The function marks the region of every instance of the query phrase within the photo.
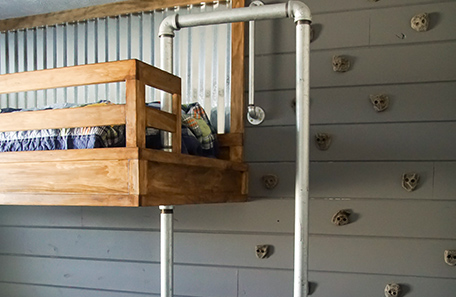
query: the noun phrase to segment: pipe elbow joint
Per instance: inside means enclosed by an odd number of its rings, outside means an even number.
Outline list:
[[[164,36],[170,36],[174,37],[175,36],[174,31],[181,29],[179,28],[177,20],[178,16],[179,15],[175,14],[167,17],[160,23],[159,30],[159,34],[158,32],[159,37]]]
[[[294,22],[302,21],[306,21],[311,22],[312,20],[311,12],[308,6],[302,2],[298,1],[289,1],[287,4],[288,15],[290,18],[294,18]]]

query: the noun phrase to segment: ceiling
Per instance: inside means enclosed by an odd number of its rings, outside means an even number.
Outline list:
[[[0,0],[0,19],[6,19],[19,17],[24,16],[40,14],[64,10],[96,5],[114,2],[119,2],[125,0]]]

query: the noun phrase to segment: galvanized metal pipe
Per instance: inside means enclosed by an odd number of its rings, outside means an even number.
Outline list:
[[[310,29],[311,15],[310,10],[304,3],[296,1],[290,1],[284,4],[257,6],[235,9],[229,11],[204,13],[193,15],[185,15],[181,16],[173,15],[164,19],[159,28],[159,34],[161,42],[166,43],[164,36],[174,36],[174,31],[186,27],[190,27],[226,23],[290,17],[297,23],[296,31],[297,41],[296,66],[297,64],[296,76],[297,126],[297,145],[296,195],[295,224],[294,297],[306,297],[308,293],[308,229],[309,179],[309,129],[310,125],[309,118],[309,79]],[[164,47],[163,54],[173,49]]]
[[[255,21],[249,21],[249,85],[248,98],[249,96],[248,105],[248,113],[251,118],[256,119],[259,117],[255,111],[254,94],[254,71],[255,49]],[[264,6],[264,3],[261,1],[254,1],[248,6]]]
[[[173,297],[173,245],[173,206],[160,206],[161,213],[160,218],[160,237],[161,241],[160,247],[161,287],[161,297]]]
[[[295,246],[294,265],[294,297],[308,296],[308,236],[309,230],[308,226],[309,204],[309,148],[310,134],[309,130],[310,106],[309,87],[310,69],[309,65],[310,61],[309,57],[310,51],[310,21],[298,21],[296,25],[296,105],[297,124],[296,137],[297,141],[296,174],[295,203]]]
[[[161,69],[166,71],[172,74],[173,68],[173,39],[174,35],[165,35],[160,37],[160,65]],[[172,95],[166,92],[161,91],[161,110],[171,113],[172,111]],[[172,151],[172,134],[165,131],[161,131],[162,146],[164,151]]]

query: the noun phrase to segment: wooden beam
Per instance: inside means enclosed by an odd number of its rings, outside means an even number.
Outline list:
[[[136,61],[138,78],[142,81],[147,85],[164,91],[173,94],[181,94],[181,79],[178,77],[160,69],[140,61]]]
[[[74,9],[37,15],[28,16],[9,19],[4,20],[0,20],[0,32],[6,31],[60,24],[70,22],[82,21],[96,18],[111,17],[124,14],[135,13],[145,11],[150,11],[178,6],[195,5],[199,4],[204,1],[192,0],[131,0],[129,1],[125,1],[93,6]]]
[[[16,73],[0,75],[0,94],[46,89],[78,86],[96,84],[119,82],[136,76],[136,60],[119,61],[75,66]]]
[[[174,133],[176,132],[176,115],[155,109],[151,107],[146,107],[146,126],[148,127],[152,127],[154,128],[163,130]]]
[[[104,126],[125,124],[125,105],[106,105],[104,106],[89,106],[85,107],[64,109],[35,111],[8,113],[0,114],[0,132],[50,129],[85,127]]]
[[[245,23],[232,23],[232,60],[231,91],[231,120],[230,133],[243,134],[244,130],[245,105],[244,102],[244,68],[245,42],[244,38],[245,28]],[[235,147],[230,147],[230,160],[240,162],[242,162],[244,151],[242,145]],[[232,6],[233,8],[240,7],[244,7],[246,1],[242,0],[233,0]]]
[[[70,161],[100,160],[111,160],[134,159],[139,159],[139,148],[98,148],[96,149],[85,149],[63,150],[38,151],[18,152],[6,152],[0,153],[0,163],[13,163],[36,162],[47,162]]]
[[[145,135],[146,131],[146,117],[145,94],[145,86],[143,82],[136,79],[130,79],[126,81],[126,103],[125,118],[126,126],[125,130],[126,136],[126,147],[131,147],[146,148],[146,143]]]
[[[248,165],[244,163],[203,157],[189,155],[183,154],[175,154],[158,150],[148,149],[141,149],[140,152],[140,159],[144,159],[150,161],[166,164],[173,164],[194,167],[216,168],[221,170],[225,170],[230,169],[238,171],[248,171]]]
[[[182,111],[181,106],[182,106],[180,93],[176,94],[173,94],[172,99],[172,111],[175,116],[176,116],[175,127],[175,133],[173,133],[172,142],[172,151],[179,154],[181,153],[182,141],[182,130],[181,113]]]
[[[220,147],[243,146],[243,134],[237,133],[229,133],[227,134],[218,134],[217,137],[218,138]]]

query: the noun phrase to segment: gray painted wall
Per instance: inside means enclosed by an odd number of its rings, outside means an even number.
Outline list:
[[[310,257],[311,297],[338,297],[382,296],[386,283],[396,282],[403,285],[403,297],[451,297],[456,293],[456,268],[444,264],[443,256],[444,249],[456,249],[456,132],[456,1],[418,0],[345,0],[309,0],[308,4],[314,12],[316,39],[312,44],[311,68],[312,132],[325,132],[333,135],[333,143],[328,151],[311,150]],[[267,120],[259,127],[246,127],[246,158],[251,165],[250,202],[241,204],[176,207],[175,293],[179,296],[232,297],[292,296],[292,282],[295,148],[293,100],[294,68],[294,31],[292,21],[262,21],[263,29],[257,41],[257,103],[266,110]],[[63,207],[24,207],[0,206],[0,296],[16,297],[21,296],[52,297],[61,296],[118,297],[159,296],[159,211],[154,208],[135,209]],[[431,31],[415,33],[409,26],[410,17],[421,12],[431,13]],[[350,56],[354,67],[347,73],[333,73],[330,59],[335,54]],[[401,175],[406,172],[419,172],[422,181],[416,191],[409,193],[401,188]],[[387,93],[391,100],[390,108],[382,113],[375,112],[369,101],[369,94]],[[342,208],[353,211],[351,224],[339,228],[331,224],[331,216]],[[274,252],[268,259],[260,260],[255,257],[254,248],[258,244],[271,244]],[[266,190],[260,182],[263,174],[276,174],[280,180],[275,190]]]

